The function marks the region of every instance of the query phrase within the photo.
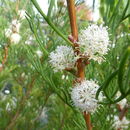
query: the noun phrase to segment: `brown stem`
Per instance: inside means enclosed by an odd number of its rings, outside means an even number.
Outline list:
[[[79,81],[81,81],[85,79],[85,66],[83,62],[82,63],[82,59],[79,59],[77,62],[77,76]]]
[[[76,44],[75,44],[78,40],[78,31],[76,21],[76,14],[74,0],[67,0],[67,3],[69,15],[71,28],[72,37],[69,37],[70,41],[74,43],[75,47],[74,49],[76,49],[73,51],[77,52],[77,54],[81,53],[79,51],[79,49],[77,49],[78,45]],[[78,61],[77,59],[77,80],[80,82],[85,79],[85,65],[83,61],[82,63],[82,59],[81,57]],[[86,125],[88,129],[88,130],[92,130],[91,119],[90,121],[90,116],[89,112],[87,115],[86,112],[84,112],[84,117],[86,124]]]
[[[90,118],[90,114],[85,112],[84,113],[84,117],[87,125],[87,128],[88,130],[92,130],[91,119]]]
[[[77,41],[78,39],[78,31],[76,21],[76,14],[75,7],[74,0],[67,0],[67,4],[69,13],[70,22],[72,35],[75,40]]]

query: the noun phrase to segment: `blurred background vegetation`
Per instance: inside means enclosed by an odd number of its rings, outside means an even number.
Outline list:
[[[70,96],[70,92],[74,78],[74,76],[68,72],[62,72],[54,73],[48,61],[48,54],[52,51],[59,45],[66,45],[66,43],[47,23],[34,7],[31,1],[27,0],[0,0],[0,51],[0,102],[0,130],[66,130],[85,130],[86,128],[84,119],[81,112],[73,107]],[[93,6],[91,7],[87,6],[83,0],[77,0],[75,2],[77,14],[77,20],[79,32],[91,23],[103,24],[108,26],[110,35],[110,50],[106,58],[106,62],[99,64],[92,62],[86,67],[86,79],[96,79],[102,87],[109,76],[119,68],[120,69],[122,59],[125,51],[130,44],[130,0],[93,0]],[[49,7],[47,16],[62,33],[67,37],[71,33],[68,14],[67,7],[63,0],[48,0]],[[93,130],[115,130],[112,126],[114,115],[119,115],[118,109],[116,109],[117,103],[110,105],[102,105],[92,116]],[[16,44],[10,43],[10,40],[5,35],[5,29],[9,27],[13,19],[18,19],[18,10],[26,10],[27,18],[20,20],[21,26],[19,33],[21,37],[20,43]],[[123,98],[127,98],[127,108],[129,107],[130,97],[128,92],[130,88],[130,55],[126,60],[123,67],[123,73],[121,82],[123,90],[127,93],[127,97],[124,94]],[[105,89],[103,89],[108,97],[114,101],[116,93],[120,88],[120,83],[118,75],[116,75]],[[99,1],[99,8],[100,16],[97,21],[93,21],[93,13],[96,7],[95,2]],[[130,113],[129,108],[126,117],[130,120]],[[7,56],[6,60],[2,68],[2,62],[6,55]],[[106,117],[112,117],[109,119]]]

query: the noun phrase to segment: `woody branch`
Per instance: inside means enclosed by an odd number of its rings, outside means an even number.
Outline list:
[[[67,0],[67,3],[69,15],[70,20],[71,32],[72,37],[71,38],[69,37],[70,40],[74,43],[75,47],[79,47],[78,46],[76,43],[78,40],[78,30],[76,22],[76,14],[74,0]],[[80,82],[85,79],[85,65],[83,61],[82,62],[82,58],[81,58],[77,60],[77,80]],[[89,129],[87,130],[92,130],[92,127],[90,118],[90,114],[88,112],[87,115],[85,111],[84,113],[83,113],[87,128]],[[78,49],[78,51],[76,50],[74,50],[78,52],[76,53],[80,53]]]

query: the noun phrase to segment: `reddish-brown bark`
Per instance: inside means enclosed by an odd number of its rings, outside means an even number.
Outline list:
[[[78,40],[78,31],[76,21],[76,14],[74,0],[67,0],[67,3],[69,15],[71,28],[72,37],[69,36],[69,39],[72,40],[70,41],[74,43],[74,48],[75,50],[73,51],[77,52],[78,55],[80,53],[78,49],[77,50],[78,45],[76,43]],[[83,61],[82,62],[82,58],[80,58],[79,60],[78,58],[77,65],[77,77],[76,81],[80,82],[85,79],[85,65]],[[92,130],[91,119],[90,121],[90,116],[89,112],[87,115],[86,112],[83,113],[86,124],[88,130]]]

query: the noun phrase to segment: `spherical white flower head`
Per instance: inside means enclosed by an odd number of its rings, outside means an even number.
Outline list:
[[[94,112],[98,106],[98,100],[95,99],[97,90],[98,90],[99,86],[99,85],[94,82],[96,81],[90,80],[87,80],[83,81],[81,83],[77,83],[74,88],[73,88],[71,93],[71,97],[75,106],[78,108],[79,108],[83,111],[90,112]],[[101,93],[99,96],[99,97],[101,100],[103,96],[102,95]]]
[[[14,19],[8,29],[5,29],[5,35],[7,38],[11,38],[11,37],[13,34],[14,32],[14,34],[19,33],[20,27],[21,26],[20,22],[16,19]]]
[[[26,14],[25,11],[26,10],[19,10],[18,13],[19,17],[21,20],[25,19]]]
[[[55,51],[51,52],[49,58],[50,56],[50,61],[49,61],[54,69],[54,72],[61,71],[67,68],[73,68],[77,59],[75,56],[74,52],[72,48],[72,47],[65,46],[61,45],[62,46],[58,46]]]
[[[84,30],[82,30],[79,36],[79,41],[78,43],[80,47],[81,51],[85,55],[89,57],[89,59],[93,59],[94,61],[98,61],[98,63],[101,63],[104,59],[104,55],[107,54],[107,53],[109,49],[108,47],[109,43],[109,37],[107,29],[107,27],[103,27],[102,25],[99,26],[95,24],[91,25],[87,28]]]
[[[114,116],[114,122],[113,127],[117,130],[122,129],[120,130],[128,129],[128,125],[130,124],[130,121],[125,118],[127,117],[124,117],[121,121],[118,116]]]
[[[19,43],[19,42],[21,38],[21,36],[17,33],[12,33],[12,35],[10,37],[10,41],[15,44]]]

